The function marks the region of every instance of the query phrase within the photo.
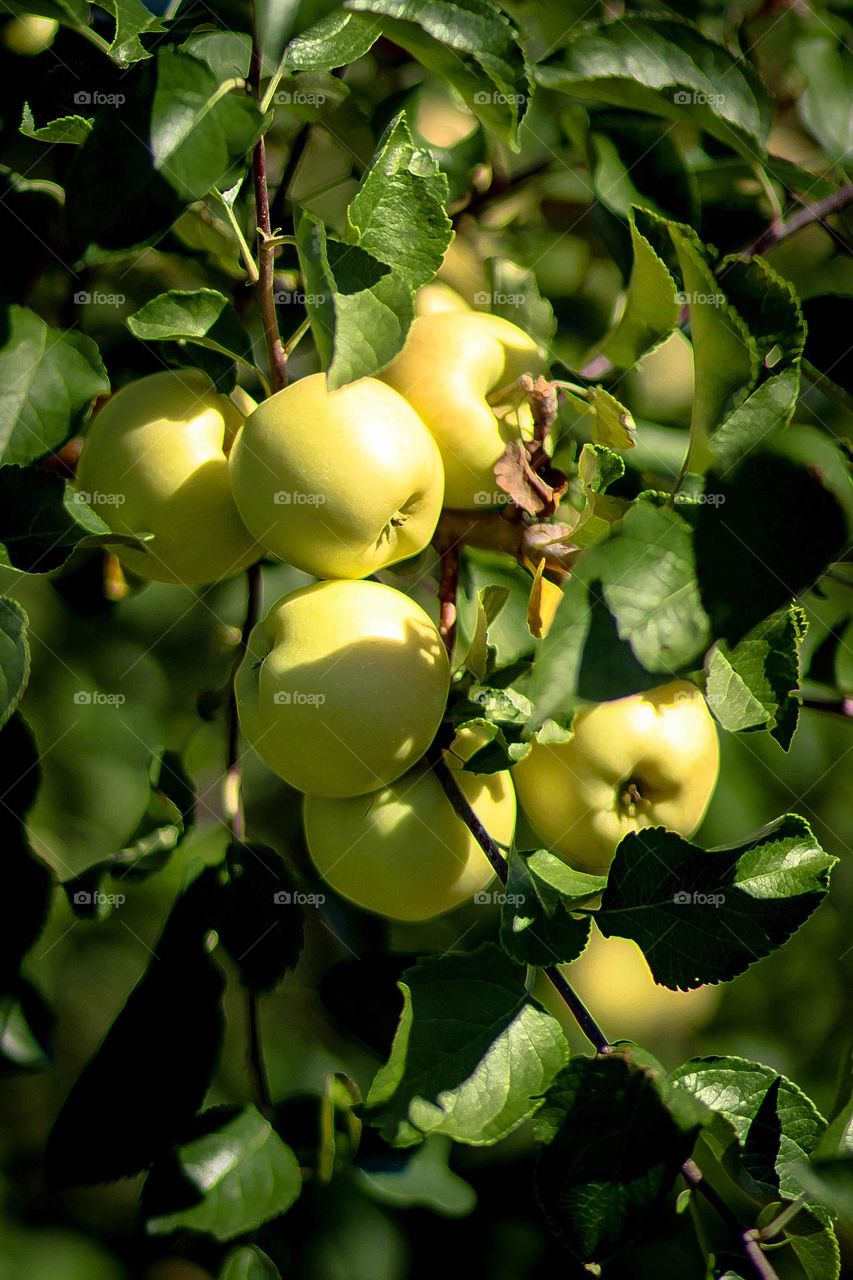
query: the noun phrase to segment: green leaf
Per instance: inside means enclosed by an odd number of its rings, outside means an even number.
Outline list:
[[[451,226],[444,208],[448,185],[432,156],[415,146],[402,114],[390,124],[348,210],[347,229],[342,242],[328,239],[321,221],[304,210],[297,223],[296,239],[306,292],[306,305],[318,351],[327,369],[331,389],[382,370],[402,348],[414,314],[413,292],[435,275],[451,237]]]
[[[670,1079],[676,1089],[685,1091],[705,1105],[724,1121],[705,1129],[705,1140],[750,1195],[771,1200],[781,1196],[795,1200],[801,1192],[794,1175],[801,1161],[813,1151],[826,1127],[826,1122],[809,1099],[794,1083],[767,1066],[738,1057],[708,1057],[692,1059],[671,1073]]]
[[[0,993],[0,1061],[5,1073],[42,1070],[51,1065],[53,1058],[53,1016],[36,989],[23,979],[19,979],[11,988]]]
[[[408,1146],[421,1141],[426,1134],[442,1133],[460,1143],[490,1146],[514,1130],[541,1105],[542,1096],[568,1057],[568,1047],[558,1022],[527,995],[523,968],[517,966],[492,943],[471,952],[427,957],[403,975],[404,1007],[389,1061],[377,1073],[367,1099],[367,1117],[393,1145]]]
[[[594,418],[592,429],[592,438],[594,443],[620,449],[627,449],[633,447],[635,442],[635,423],[629,410],[608,391],[603,387],[596,385],[590,389],[590,405]]]
[[[627,369],[633,366],[642,356],[660,343],[678,324],[680,309],[677,283],[651,241],[638,227],[633,209],[628,217],[633,251],[633,265],[624,308],[615,326],[591,355],[603,354],[618,368]]]
[[[556,329],[556,318],[550,301],[541,295],[534,271],[504,258],[489,258],[485,264],[490,288],[488,297],[491,312],[504,318],[515,324],[542,346],[548,347],[552,340]]]
[[[746,59],[736,59],[728,50],[706,38],[694,25],[671,18],[634,15],[608,23],[572,29],[560,62],[540,66],[535,70],[538,83],[577,97],[696,125],[751,160],[766,151],[773,110],[772,97]]]
[[[36,992],[30,998],[17,976],[21,961],[41,934],[51,900],[54,878],[46,864],[34,855],[30,845],[25,818],[35,799],[40,780],[39,757],[31,731],[19,714],[14,714],[0,731],[0,762],[6,782],[3,804],[0,808],[0,834],[3,840],[5,893],[0,898],[0,991],[7,990],[13,997],[6,1010],[11,1036],[25,1035],[25,1027],[40,1019],[39,1013],[42,1003]],[[28,1009],[31,1003],[34,1007],[31,1015]]]
[[[518,133],[528,105],[531,89],[528,69],[518,30],[505,12],[490,0],[431,0],[427,5],[417,0],[345,0],[344,8],[351,13],[379,17],[382,33],[414,56],[424,67],[450,84],[459,93],[471,111],[513,149],[518,149]],[[367,38],[363,28],[359,39]]]
[[[149,772],[150,794],[147,809],[126,847],[116,854],[109,866],[115,875],[144,874],[163,865],[169,856],[191,832],[194,826],[196,798],[194,785],[186,772],[180,754],[169,750],[165,750],[152,759]]]
[[[477,1198],[472,1186],[448,1167],[448,1161],[452,1148],[450,1141],[440,1136],[434,1136],[425,1140],[398,1168],[381,1167],[377,1169],[362,1166],[355,1170],[358,1181],[373,1198],[394,1208],[422,1207],[446,1217],[463,1217],[473,1211]]]
[[[220,292],[206,288],[193,291],[173,290],[153,298],[126,320],[127,325],[133,335],[143,341],[184,341],[196,344],[225,356],[252,365],[254,358],[251,338],[231,302]]]
[[[233,184],[264,124],[255,99],[236,89],[226,92],[207,64],[174,48],[164,46],[149,60],[123,78],[124,103],[98,112],[90,137],[75,154],[67,182],[67,222],[71,243],[78,253],[92,243],[107,249],[119,249],[147,241],[169,227],[185,204],[204,198],[215,185],[224,190]]]
[[[731,733],[767,729],[785,750],[789,749],[798,720],[799,700],[796,694],[800,681],[799,647],[805,633],[806,619],[800,606],[792,605],[758,626],[732,649],[723,640],[713,647],[706,659],[706,700],[717,720]]]
[[[828,26],[807,31],[796,40],[794,47],[794,61],[806,80],[798,105],[799,113],[806,128],[818,142],[832,165],[849,165],[853,151],[853,55],[844,40],[834,37]]]
[[[19,132],[23,135],[34,140],[52,144],[57,143],[79,144],[85,141],[92,129],[93,119],[75,115],[59,117],[37,128],[29,104],[25,102]]]
[[[590,899],[597,892],[588,888],[577,896],[556,890],[553,881],[540,876],[537,869],[541,861],[553,858],[546,850],[531,855],[512,851],[509,858],[508,876],[501,904],[500,942],[505,952],[518,963],[543,967],[575,960],[587,946],[591,923],[589,917],[579,918],[571,914],[573,907]],[[598,881],[599,877],[583,877]],[[570,872],[570,877],[582,874]],[[605,882],[602,877],[599,890]]]
[[[172,1156],[154,1166],[146,1182],[142,1200],[148,1233],[162,1235],[187,1230],[207,1234],[222,1242],[240,1236],[285,1213],[297,1199],[301,1188],[299,1165],[293,1151],[281,1140],[267,1120],[252,1105],[235,1112],[213,1110],[202,1114],[195,1124],[200,1133],[178,1147]]]
[[[483,680],[494,663],[495,650],[488,644],[488,629],[495,621],[509,598],[509,588],[491,584],[477,593],[475,630],[462,665],[479,680]]]
[[[704,607],[710,618],[714,636],[736,645],[750,630],[809,587],[844,550],[853,518],[853,488],[846,462],[837,446],[818,429],[798,425],[770,436],[760,448],[752,448],[736,468],[707,473],[705,499],[697,509],[694,539],[697,573]]]
[[[83,423],[95,398],[109,393],[109,381],[95,342],[80,333],[53,328],[27,307],[10,306],[3,328],[4,338],[0,352],[0,381],[4,388],[0,409],[0,461],[7,463],[26,463],[42,457],[63,444]]]
[[[841,1256],[837,1237],[831,1225],[825,1221],[825,1216],[803,1208],[785,1229],[782,1239],[787,1242],[803,1270],[806,1280],[839,1280],[841,1273]]]
[[[242,985],[251,991],[268,991],[275,987],[298,961],[303,945],[303,910],[300,901],[306,896],[299,892],[284,862],[272,849],[264,845],[233,843],[227,851],[228,880],[224,892],[223,912],[217,927],[222,946],[236,965]]]
[[[114,533],[94,510],[88,506],[83,495],[74,489],[60,474],[37,467],[1,466],[0,471],[0,562],[28,573],[47,573],[62,565],[76,548],[98,546],[127,546],[144,551],[145,543],[137,537]]]
[[[691,1153],[700,1124],[699,1111],[681,1108],[664,1079],[628,1048],[603,1057],[575,1057],[557,1077],[534,1124],[545,1145],[540,1152],[536,1177],[537,1192],[548,1221],[575,1259],[602,1262],[640,1234],[673,1185],[682,1163]]]
[[[0,731],[5,726],[17,707],[29,679],[30,655],[26,632],[28,623],[27,615],[16,601],[0,596]]]
[[[98,4],[114,17],[116,25],[113,39],[110,48],[111,56],[121,67],[151,57],[150,53],[141,42],[139,38],[144,33],[161,33],[166,29],[158,16],[154,14],[139,0],[98,0]]]
[[[656,982],[671,988],[688,990],[706,983],[726,982],[785,943],[817,908],[828,889],[829,872],[837,860],[822,849],[803,818],[787,814],[743,844],[729,849],[701,850],[674,833],[658,826],[627,835],[617,848],[596,922],[604,935],[631,938],[642,947]]]
[[[270,1258],[255,1245],[243,1245],[229,1253],[219,1274],[219,1280],[281,1280],[280,1272]]]
[[[528,693],[534,704],[536,722],[572,709],[576,698],[598,701],[624,696],[661,684],[661,678],[691,667],[706,648],[710,637],[709,621],[701,602],[690,527],[678,514],[642,501],[611,527],[610,535],[585,550],[576,565],[547,637],[540,646]]]
[[[319,21],[306,31],[290,40],[285,51],[284,66],[290,70],[317,71],[346,66],[366,54],[383,32],[378,18],[351,12],[334,12]]]
[[[48,1140],[46,1159],[52,1176],[57,1182],[88,1185],[138,1172],[159,1156],[194,1117],[206,1094],[218,1060],[223,1028],[221,1001],[225,980],[209,949],[208,936],[215,927],[220,892],[214,868],[206,868],[178,898],[153,949],[151,961],[98,1048],[77,1079],[65,1101]],[[92,1126],[93,1114],[109,1115],[110,1124]]]
[[[207,64],[220,82],[236,76],[248,76],[250,67],[252,40],[250,34],[233,31],[202,31],[202,33],[191,36],[182,47],[193,56]]]

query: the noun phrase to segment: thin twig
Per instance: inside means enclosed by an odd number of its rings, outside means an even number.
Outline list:
[[[275,245],[270,243],[272,231],[267,183],[265,142],[262,135],[255,146],[252,159],[258,241],[257,251],[258,275],[256,290],[268,356],[271,383],[274,391],[280,390],[287,384],[287,362],[279,332],[274,299],[274,267]],[[261,73],[261,50],[256,36],[252,48],[249,81],[255,93],[259,93]]]
[[[501,881],[506,884],[508,872],[507,864],[500,848],[482,824],[438,751],[432,750],[431,755],[432,767],[452,807],[474,836]],[[545,974],[571,1013],[583,1033],[599,1053],[609,1053],[613,1048],[602,1030],[557,966],[553,965],[544,969]]]
[[[457,608],[456,602],[460,564],[460,545],[458,541],[454,541],[443,548],[440,553],[439,601],[440,609],[439,630],[447,651],[448,657],[452,660],[456,634]]]
[[[816,710],[847,718],[853,718],[853,697],[846,697],[826,699],[808,697],[801,699],[801,704],[804,709]]]
[[[273,1114],[274,1108],[264,1061],[262,1046],[262,1031],[260,1019],[259,997],[256,992],[247,991],[247,1014],[249,1033],[249,1065],[253,1088],[253,1094],[258,1110],[268,1118]]]
[[[766,252],[806,227],[844,209],[853,202],[853,183],[848,183],[820,201],[805,206],[785,221],[772,223],[753,243],[741,252],[740,257],[747,259]]]
[[[760,1246],[760,1233],[757,1228],[743,1228],[737,1217],[722,1197],[706,1180],[702,1171],[693,1159],[688,1159],[683,1164],[681,1170],[682,1176],[689,1186],[704,1197],[730,1229],[739,1239],[745,1256],[750,1263],[758,1280],[779,1280],[778,1275]]]

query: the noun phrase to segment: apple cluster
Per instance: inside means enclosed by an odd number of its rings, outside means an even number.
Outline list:
[[[241,389],[223,396],[201,370],[164,371],[125,386],[100,410],[89,431],[78,469],[79,489],[117,533],[150,535],[143,549],[121,548],[121,560],[136,575],[167,583],[200,584],[225,579],[270,554],[318,579],[278,600],[251,633],[235,684],[241,729],[261,759],[288,784],[305,793],[304,819],[308,848],[320,873],[335,890],[364,908],[401,920],[426,920],[469,900],[491,881],[493,869],[424,760],[444,715],[451,678],[446,648],[432,619],[411,597],[370,577],[425,550],[444,506],[474,510],[494,501],[494,466],[507,443],[530,428],[530,411],[519,385],[521,374],[542,372],[544,359],[532,339],[506,320],[466,309],[461,303],[419,313],[402,352],[383,373],[330,391],[324,373],[309,374],[256,406]],[[685,832],[696,829],[716,779],[716,736],[702,697],[692,685],[677,684],[581,713],[569,743],[535,746],[515,771],[520,798],[535,829],[557,853],[586,870],[603,870],[625,831],[657,820]],[[463,732],[445,756],[472,808],[499,846],[509,847],[516,826],[516,789],[507,771],[478,776],[463,769],[478,743]]]

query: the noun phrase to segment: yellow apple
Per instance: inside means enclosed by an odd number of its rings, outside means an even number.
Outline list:
[[[305,832],[310,855],[320,875],[336,892],[362,908],[398,921],[419,922],[438,916],[470,900],[494,879],[494,870],[477,842],[452,808],[433,770],[422,762],[393,784],[362,797],[335,799],[307,796],[304,807]],[[466,798],[489,833],[500,845],[509,845],[513,837],[516,815],[515,793],[508,771],[479,776],[459,770],[450,754],[445,755]]]
[[[60,24],[54,19],[31,13],[23,13],[7,22],[3,29],[3,45],[12,52],[27,57],[36,56],[52,46]]]
[[[323,374],[313,374],[289,386],[260,405],[248,418],[232,449],[230,464],[233,492],[242,517],[254,536],[268,551],[305,572],[325,578],[360,578],[419,553],[429,542],[440,514],[444,480],[440,454],[427,428],[406,400],[377,379],[365,378],[330,392]]]
[[[192,585],[218,581],[246,568],[262,554],[240,518],[230,489],[227,454],[244,417],[232,399],[217,392],[207,375],[198,370],[179,369],[150,375],[121,388],[95,417],[89,429],[77,472],[78,488],[82,496],[116,533],[154,534],[145,551],[119,550],[121,562],[139,576],[162,582]]]
[[[688,837],[698,828],[714,791],[719,769],[719,746],[715,726],[702,695],[689,681],[675,681],[648,692],[599,704],[576,714],[571,739],[561,744],[537,744],[513,771],[520,804],[530,823],[547,846],[577,869],[603,875],[620,840],[629,832],[659,824]]]
[[[470,313],[471,309],[466,301],[450,286],[437,279],[420,288],[415,296],[415,310],[417,315],[433,314],[439,312],[459,312]]]
[[[235,683],[241,725],[249,741],[271,769],[296,789],[324,796],[356,796],[389,784],[419,760],[431,742],[443,715],[449,684],[449,663],[438,630],[426,613],[406,595],[374,581],[325,581],[295,591],[279,600],[253,631]]]
[[[493,467],[509,441],[529,432],[531,420],[528,402],[519,387],[494,400],[494,393],[515,385],[523,373],[540,374],[545,362],[534,341],[515,325],[499,317],[481,313],[444,311],[418,316],[412,324],[404,349],[380,375],[389,385],[405,396],[432,432],[440,448],[445,472],[445,506],[470,510],[499,502]]]
[[[630,1038],[646,1044],[646,1037],[665,1036],[669,1042],[678,1032],[687,1033],[709,1021],[720,1000],[722,989],[718,986],[702,986],[687,992],[673,991],[655,983],[642,951],[634,941],[617,937],[605,938],[593,929],[587,948],[571,967],[571,980],[608,1035],[614,1039]],[[541,995],[545,1003],[559,1015],[559,999],[555,1001],[546,981],[541,986]]]

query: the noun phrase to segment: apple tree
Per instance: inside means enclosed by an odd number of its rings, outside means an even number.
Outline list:
[[[389,1280],[432,1273],[462,1246],[488,1275],[834,1280],[853,1259],[853,1085],[846,927],[853,666],[851,423],[853,26],[845,3],[528,0],[175,0],[157,13],[137,0],[7,0],[3,29],[0,500],[4,856],[0,1060],[6,1078],[3,1275],[86,1279]]]

